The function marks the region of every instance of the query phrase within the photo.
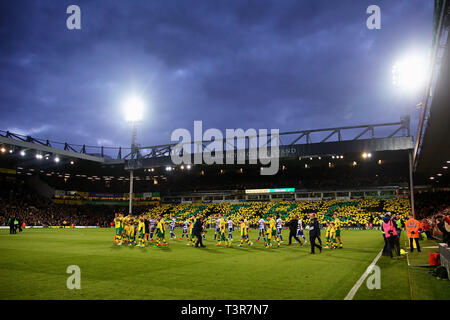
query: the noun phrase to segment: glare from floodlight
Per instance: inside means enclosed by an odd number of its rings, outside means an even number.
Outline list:
[[[191,165],[187,165],[186,167],[188,170],[191,169]]]
[[[397,61],[394,65],[392,69],[392,76],[393,84],[397,87],[402,89],[406,91],[416,91],[422,87],[427,80],[429,72],[428,71],[428,63],[427,59],[418,55],[413,54],[405,57]]]
[[[70,164],[73,165],[74,163],[73,159],[72,161],[71,159]]]
[[[5,154],[6,150],[3,146],[0,150],[3,154],[4,152]]]
[[[23,149],[20,153],[21,156],[25,156],[26,154],[26,153]]]
[[[56,163],[59,163],[60,159],[59,157],[55,157],[54,160]]]
[[[125,112],[125,116],[126,120],[131,122],[135,122],[139,121],[143,119],[144,105],[143,101],[138,97],[136,96],[132,96],[125,101],[124,106]]]

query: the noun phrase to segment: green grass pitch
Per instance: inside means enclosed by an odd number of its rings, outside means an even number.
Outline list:
[[[184,240],[168,240],[169,246],[165,248],[157,248],[153,245],[143,248],[113,245],[113,229],[27,229],[22,233],[11,236],[7,230],[0,230],[0,299],[202,299],[343,299],[382,248],[383,241],[379,231],[343,231],[344,249],[330,250],[324,249],[322,254],[309,255],[309,243],[301,249],[297,244],[287,248],[287,231],[281,248],[264,249],[262,241],[252,247],[238,248],[238,233],[234,234],[235,240],[231,248],[215,247],[214,230],[208,230],[206,248],[189,248]],[[381,290],[370,290],[363,284],[354,299],[450,299],[449,281],[439,281],[427,274],[427,268],[407,267],[407,259],[397,260],[381,257],[377,265],[381,267]],[[70,265],[78,265],[81,270],[81,290],[69,290],[66,286],[68,275],[65,269]],[[422,264],[427,262],[426,253],[434,250],[426,248],[422,254],[414,253],[409,255],[410,264]],[[249,236],[252,241],[256,241],[257,231],[252,229]],[[437,245],[432,240],[422,245]]]

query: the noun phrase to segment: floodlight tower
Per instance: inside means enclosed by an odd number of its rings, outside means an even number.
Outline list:
[[[133,171],[134,163],[138,159],[139,153],[138,149],[136,145],[137,127],[137,123],[143,119],[143,115],[144,105],[141,99],[135,96],[133,96],[127,100],[125,104],[125,108],[126,120],[132,124],[132,129],[130,159],[131,166],[130,173],[129,198],[129,214],[133,213],[132,212],[133,198],[133,193],[134,173]]]
[[[394,64],[392,69],[393,83],[397,88],[405,92],[412,93],[416,93],[423,89],[429,77],[429,68],[427,63],[427,59],[423,56],[413,54],[409,54]],[[415,218],[415,211],[413,173],[413,150],[408,151],[409,171],[410,199],[412,214]],[[415,138],[419,140],[419,137]]]

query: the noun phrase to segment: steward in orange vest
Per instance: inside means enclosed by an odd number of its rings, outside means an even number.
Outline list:
[[[410,244],[410,249],[412,253],[414,251],[413,242],[414,241],[415,241],[417,248],[418,252],[421,252],[419,242],[419,230],[421,227],[421,223],[417,220],[411,215],[410,215],[408,220],[406,221],[405,226],[409,240]]]
[[[419,238],[419,236],[420,222],[412,217],[411,215],[405,224],[406,231],[409,238]]]

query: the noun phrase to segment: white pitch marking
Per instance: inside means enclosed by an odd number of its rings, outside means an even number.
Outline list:
[[[372,268],[377,262],[381,256],[383,251],[382,249],[365,271],[359,279],[352,288],[344,299],[345,300],[352,300],[354,296],[366,278],[369,274],[369,270],[372,270]]]

